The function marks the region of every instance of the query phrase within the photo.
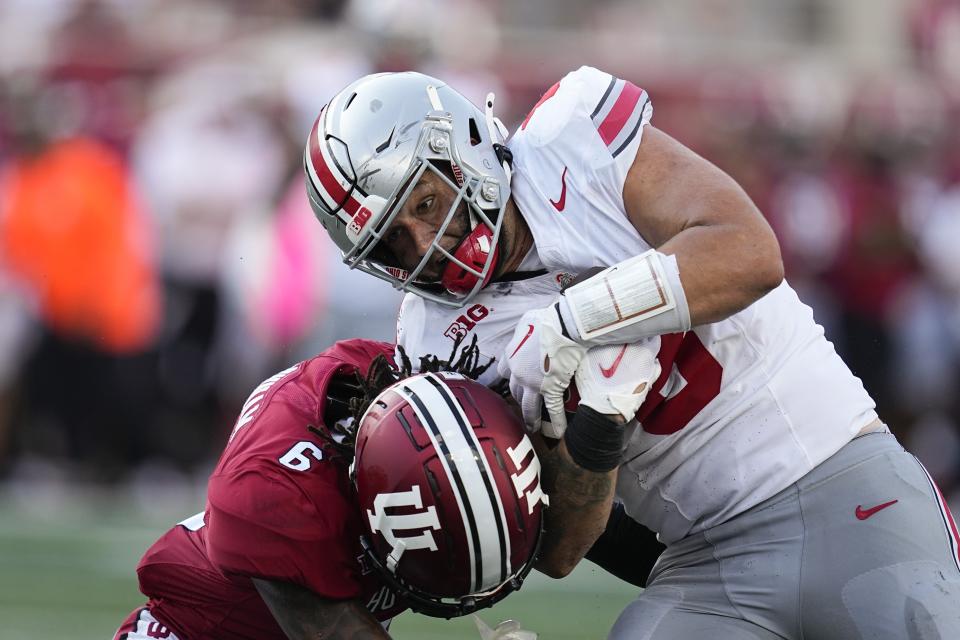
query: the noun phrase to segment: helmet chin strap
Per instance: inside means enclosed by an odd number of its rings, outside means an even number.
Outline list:
[[[472,267],[478,271],[482,271],[491,253],[493,254],[490,266],[483,280],[482,286],[486,286],[492,277],[497,265],[499,254],[498,248],[492,243],[492,232],[487,226],[474,221],[474,227],[459,244],[453,254],[456,259]],[[441,284],[450,292],[456,294],[465,294],[471,292],[479,279],[477,275],[468,271],[455,262],[449,261],[446,266],[441,278]]]
[[[481,272],[491,253],[493,254],[490,266],[483,280],[482,287],[487,285],[495,272],[499,256],[499,249],[492,241],[492,231],[485,225],[480,223],[475,216],[470,215],[472,230],[464,238],[453,253],[454,257]],[[509,132],[500,119],[493,115],[495,96],[491,91],[485,98],[484,118],[488,136],[496,151],[509,183],[512,176],[510,163],[511,155],[508,149],[497,141],[506,139]],[[475,286],[479,278],[454,262],[448,262],[440,282],[450,293],[461,294],[469,293]]]

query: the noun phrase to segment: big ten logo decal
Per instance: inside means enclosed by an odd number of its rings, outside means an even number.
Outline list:
[[[528,436],[524,434],[522,440],[515,447],[507,448],[507,453],[518,473],[510,475],[518,498],[524,496],[527,502],[528,515],[532,513],[537,503],[541,503],[545,506],[549,506],[549,498],[542,490],[540,479],[540,462],[534,451],[532,443]],[[529,456],[530,460],[524,468],[522,464]]]
[[[392,549],[386,560],[387,568],[393,571],[404,551],[418,549],[438,550],[432,529],[440,530],[441,526],[435,508],[431,505],[424,510],[419,485],[413,485],[409,491],[378,494],[374,500],[373,510],[366,510],[372,533],[380,533]],[[401,507],[413,508],[419,510],[414,513],[387,513],[388,509]],[[421,532],[413,535],[398,535],[400,531],[417,531]]]
[[[372,212],[367,207],[361,207],[354,215],[351,222],[348,227],[348,233],[355,237],[358,236],[372,216]]]
[[[463,339],[469,331],[473,329],[479,321],[487,317],[491,310],[481,304],[475,304],[468,309],[465,314],[461,315],[449,325],[444,334],[447,337],[452,340]]]

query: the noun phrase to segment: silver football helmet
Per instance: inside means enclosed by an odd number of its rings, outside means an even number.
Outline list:
[[[492,278],[498,257],[497,246],[510,190],[509,150],[504,146],[508,131],[493,114],[493,94],[488,94],[484,111],[438,79],[414,72],[373,74],[359,79],[338,93],[322,110],[309,136],[305,152],[306,187],[313,211],[343,253],[344,263],[390,282],[396,287],[453,307],[469,301]],[[457,194],[428,251],[411,272],[387,263],[374,250],[422,176],[428,171],[434,172]],[[464,203],[469,217],[468,232],[455,248],[446,251],[438,242]],[[446,259],[440,283],[424,282],[417,279],[436,251]]]

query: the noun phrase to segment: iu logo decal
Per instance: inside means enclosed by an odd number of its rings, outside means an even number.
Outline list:
[[[380,533],[392,549],[387,559],[387,569],[394,570],[402,554],[407,550],[421,549],[438,550],[432,529],[440,530],[441,526],[434,507],[430,506],[424,510],[419,485],[415,485],[408,491],[378,494],[374,500],[374,510],[366,510],[372,533]],[[399,514],[387,513],[388,509],[400,507],[415,508],[419,512]],[[415,535],[398,535],[398,531],[423,530]]]
[[[512,448],[507,448],[507,452],[518,472],[510,475],[518,497],[525,495],[528,508],[528,514],[532,513],[536,504],[541,503],[545,506],[549,506],[549,498],[542,490],[540,482],[540,465],[539,460],[534,454],[525,468],[521,466],[523,462],[533,451],[533,444],[525,433],[523,438],[517,446]]]

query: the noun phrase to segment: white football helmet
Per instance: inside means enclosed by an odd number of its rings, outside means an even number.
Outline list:
[[[508,131],[492,113],[493,94],[488,95],[484,111],[438,79],[414,72],[372,74],[359,79],[338,93],[322,110],[309,136],[305,152],[306,187],[313,211],[343,253],[344,263],[391,282],[395,287],[450,306],[460,306],[471,299],[493,276],[497,258],[497,245],[510,190],[509,150],[503,145]],[[374,249],[425,171],[433,171],[457,194],[429,249],[411,272],[377,258]],[[463,203],[469,213],[469,232],[451,252],[440,247],[439,240]],[[446,259],[440,284],[418,281],[418,277],[436,251]]]

